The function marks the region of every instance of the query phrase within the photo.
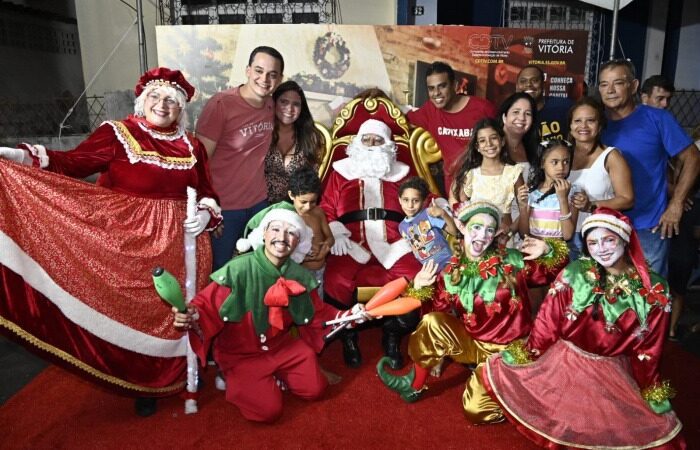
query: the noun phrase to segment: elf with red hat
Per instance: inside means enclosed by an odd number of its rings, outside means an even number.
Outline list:
[[[488,359],[484,379],[490,392],[519,430],[533,441],[548,448],[685,448],[685,442],[680,434],[681,424],[668,403],[673,391],[667,381],[662,381],[659,372],[660,359],[670,320],[670,306],[667,282],[647,267],[636,233],[627,217],[615,210],[599,208],[583,222],[584,257],[569,264],[556,279],[542,305],[526,345],[512,346]]]
[[[484,363],[489,356],[502,350],[513,341],[525,338],[530,332],[532,323],[528,287],[544,285],[552,281],[568,261],[566,244],[557,239],[538,239],[526,237],[520,250],[498,247],[496,238],[500,220],[500,209],[492,203],[482,200],[462,203],[457,209],[455,223],[463,235],[462,254],[454,256],[442,272],[436,274],[436,266],[431,262],[425,265],[413,280],[413,288],[419,290],[434,283],[437,288],[432,300],[434,311],[424,315],[409,339],[408,351],[414,364],[410,372],[402,376],[393,375],[386,370],[388,358],[382,358],[377,365],[377,372],[382,382],[408,402],[414,402],[426,394],[428,377],[436,366],[446,357],[461,364],[476,366],[467,380],[462,401],[465,415],[471,423],[482,424],[499,422],[505,420],[501,409],[484,388],[482,377]]]
[[[8,334],[38,347],[46,356],[106,385],[142,397],[164,396],[182,390],[185,371],[185,340],[169,326],[170,311],[154,291],[149,274],[152,267],[163,266],[179,278],[184,279],[183,242],[185,233],[199,237],[197,274],[201,287],[211,269],[210,245],[205,231],[221,223],[218,197],[211,185],[205,147],[188,131],[185,106],[194,94],[194,88],[179,71],[161,67],[143,73],[136,86],[135,113],[124,119],[105,121],[78,147],[69,151],[51,151],[40,145],[21,144],[20,148],[0,148],[0,239],[4,248],[0,253],[0,278],[4,279],[0,294],[0,320]],[[188,186],[196,189],[197,212],[186,219],[185,208]],[[148,415],[155,411],[153,401],[140,403],[138,413]],[[96,185],[58,175],[80,178],[99,173]]]

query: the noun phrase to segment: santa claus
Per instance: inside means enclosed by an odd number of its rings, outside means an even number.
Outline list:
[[[412,254],[410,246],[400,235],[398,225],[404,217],[399,202],[399,185],[409,174],[409,166],[396,159],[396,144],[392,141],[390,128],[381,121],[370,119],[362,124],[357,134],[346,148],[347,157],[333,163],[320,204],[324,211],[336,242],[327,259],[324,283],[325,301],[337,307],[346,309],[356,303],[356,287],[361,286],[381,286],[392,280],[402,276],[412,279],[421,267]],[[418,315],[415,311],[407,315],[388,318],[384,321],[382,341],[385,353],[390,358],[392,367],[399,368],[404,364],[400,349],[401,336],[411,331],[417,323]],[[342,335],[345,363],[352,368],[361,364],[357,332],[353,329]]]

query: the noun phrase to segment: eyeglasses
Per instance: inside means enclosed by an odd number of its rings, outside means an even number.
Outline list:
[[[157,92],[152,92],[147,95],[147,97],[149,100],[156,104],[160,103],[162,99],[165,106],[171,109],[180,106],[178,102],[175,98],[169,96],[161,97]]]

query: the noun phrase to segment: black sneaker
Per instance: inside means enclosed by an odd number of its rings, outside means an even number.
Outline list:
[[[157,410],[157,399],[152,397],[139,397],[135,399],[135,411],[138,416],[143,417],[148,417],[154,414]]]

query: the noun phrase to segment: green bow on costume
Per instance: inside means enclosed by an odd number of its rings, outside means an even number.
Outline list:
[[[665,280],[653,272],[649,272],[652,287],[649,291],[643,287],[641,280],[636,271],[624,274],[614,278],[609,276],[605,280],[605,274],[600,274],[594,260],[585,256],[568,265],[564,270],[563,277],[571,287],[573,295],[571,309],[578,314],[598,300],[607,323],[615,323],[626,310],[632,310],[636,315],[641,325],[645,326],[649,312],[655,306],[664,306],[668,301],[668,286]]]

